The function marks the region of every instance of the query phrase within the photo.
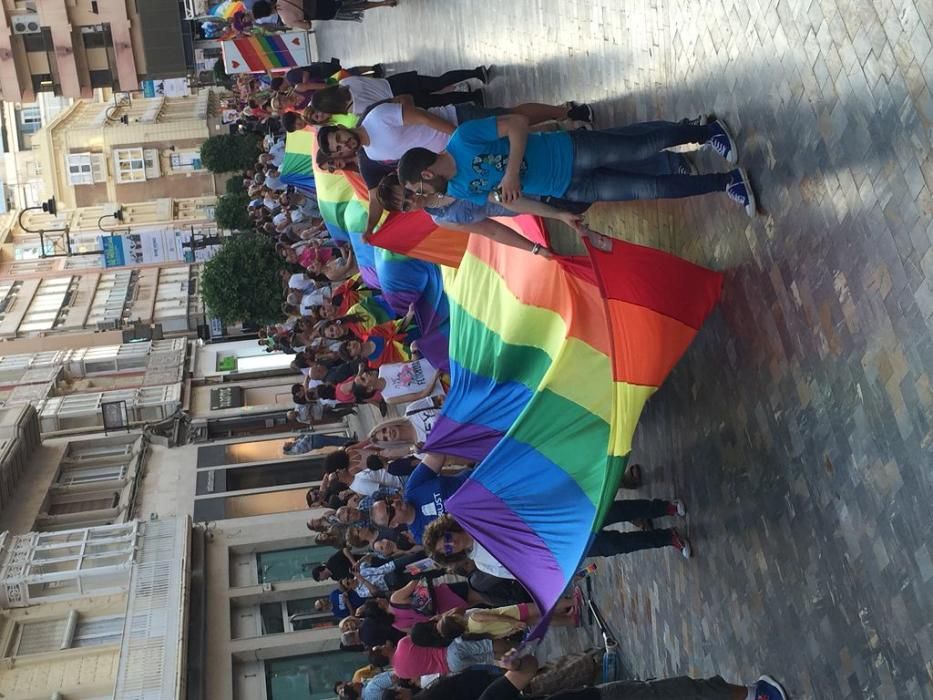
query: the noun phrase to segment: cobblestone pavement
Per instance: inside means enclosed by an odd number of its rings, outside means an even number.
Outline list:
[[[728,271],[724,303],[645,413],[635,442],[637,459],[646,465],[646,495],[685,497],[696,558],[688,563],[667,550],[631,554],[602,567],[595,584],[621,635],[626,665],[636,677],[720,673],[729,679],[748,680],[765,671],[783,679],[793,698],[933,698],[933,400],[933,217],[933,51],[933,4],[928,0],[577,0],[400,0],[399,8],[370,11],[364,24],[322,22],[318,35],[320,53],[354,63],[381,61],[426,73],[493,62],[500,68],[488,92],[494,102],[592,100],[602,126],[714,112],[729,121],[759,194],[761,215],[751,222],[723,196],[594,207],[589,218],[600,229]],[[582,645],[583,632],[557,634],[568,645]],[[702,166],[722,167],[704,155]]]

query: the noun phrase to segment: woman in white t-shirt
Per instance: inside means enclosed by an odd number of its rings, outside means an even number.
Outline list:
[[[378,448],[383,456],[406,456],[422,449],[439,415],[442,397],[435,396],[421,399],[406,406],[405,417],[384,421],[376,425],[369,433],[369,443],[374,447]]]

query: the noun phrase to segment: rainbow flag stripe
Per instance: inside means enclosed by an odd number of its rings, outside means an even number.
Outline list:
[[[226,19],[230,19],[235,16],[238,12],[247,12],[247,6],[240,0],[226,0],[210,9],[209,14],[215,17],[220,17]]]
[[[552,609],[578,569],[614,497],[631,449],[631,439],[644,403],[657,390],[715,305],[722,283],[721,275],[659,251],[615,240],[610,254],[591,250],[590,274],[473,235],[459,269],[445,269],[445,287],[451,308],[450,341],[451,390],[425,449],[481,461],[469,479],[445,505],[464,527],[520,580],[544,611]],[[543,625],[532,636],[543,634]]]
[[[405,315],[410,304],[415,304],[416,320],[422,334],[419,343],[420,350],[436,368],[447,369],[449,311],[440,268],[432,261],[417,258],[363,242],[362,237],[368,214],[368,199],[361,199],[351,180],[340,173],[329,173],[315,167],[313,158],[317,148],[315,131],[305,130],[287,135],[285,154],[280,172],[284,182],[315,191],[322,217],[334,239],[348,241],[353,248],[363,281],[370,287],[381,289],[387,302],[398,315]]]
[[[286,38],[280,34],[271,34],[267,35],[257,35],[231,40],[251,72],[261,72],[267,69],[277,69],[297,67],[298,62],[289,49],[286,43]]]

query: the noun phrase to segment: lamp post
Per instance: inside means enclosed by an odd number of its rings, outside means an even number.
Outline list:
[[[103,228],[102,223],[103,219],[112,218],[122,223],[124,220],[124,215],[121,207],[111,214],[106,214],[99,217],[97,224],[99,229],[103,232],[113,234],[114,230]]]
[[[114,118],[113,113],[120,108],[121,104],[115,104],[108,107],[105,111],[105,118],[108,123],[113,122],[119,122],[125,125],[129,124],[128,123],[128,115],[125,114],[120,116],[119,118]]]
[[[54,196],[40,205],[25,208],[20,211],[17,221],[19,228],[28,233],[38,234],[40,242],[40,258],[57,257],[66,257],[72,255],[69,228],[67,224],[63,227],[46,229],[33,229],[29,228],[23,224],[23,217],[27,211],[36,210],[40,210],[53,216],[57,215],[57,206]],[[45,248],[45,236],[50,233],[61,233],[65,244],[65,253],[57,254],[55,253],[47,254]]]

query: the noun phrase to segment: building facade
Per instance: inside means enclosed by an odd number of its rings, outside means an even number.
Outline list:
[[[211,89],[202,89],[192,95],[176,97],[157,96],[148,98],[128,95],[109,101],[80,100],[61,112],[34,136],[47,193],[54,196],[62,209],[122,202],[140,202],[150,199],[206,196],[217,194],[213,175],[201,166],[199,147],[216,129],[217,98]]]
[[[0,692],[6,698],[24,700],[35,698],[148,698],[170,700],[183,697],[185,685],[185,649],[190,532],[187,519],[168,519],[47,532],[31,532],[16,536],[0,534]]]
[[[121,331],[131,327],[158,328],[150,337],[190,336],[207,323],[199,292],[200,262],[211,256],[222,238],[212,220],[215,198],[210,196],[178,199],[157,199],[115,207],[97,206],[58,211],[54,216],[40,210],[23,211],[22,216],[7,215],[4,223],[0,222],[0,343],[4,354],[123,342]],[[122,222],[112,218],[115,210],[122,214]]]
[[[38,149],[34,148],[37,133],[72,103],[71,99],[56,96],[50,93],[39,93],[35,102],[23,104],[4,101],[0,107],[0,133],[2,137],[2,152],[3,164],[0,170],[0,212],[34,206],[44,201],[45,189]]]
[[[75,3],[64,0],[3,0],[0,4],[0,95],[5,102],[31,102],[39,92],[49,92],[74,98],[89,97],[95,88],[111,88],[122,91],[138,90],[142,79],[175,78],[187,75],[191,41],[187,25],[183,25],[178,2],[171,0],[148,0],[144,3],[109,0]]]

